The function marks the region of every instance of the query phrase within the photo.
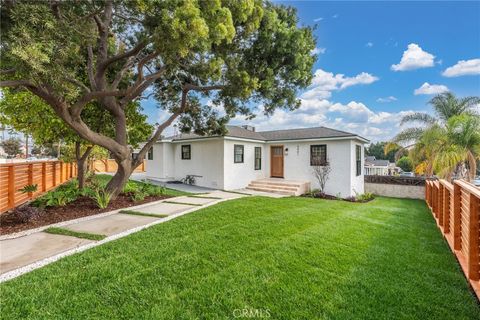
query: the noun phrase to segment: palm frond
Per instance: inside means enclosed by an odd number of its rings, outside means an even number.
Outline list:
[[[407,128],[398,133],[392,140],[391,142],[399,144],[403,143],[407,143],[413,141],[417,141],[421,138],[422,134],[426,131],[422,128],[417,128],[413,127],[411,128]]]
[[[401,120],[400,125],[403,125],[407,123],[416,122],[422,123],[427,125],[431,125],[435,123],[437,120],[436,118],[426,113],[418,112],[417,112],[403,116]]]

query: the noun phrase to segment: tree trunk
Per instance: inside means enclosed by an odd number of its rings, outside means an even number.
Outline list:
[[[92,145],[88,147],[87,148],[83,155],[79,154],[81,153],[81,146],[80,142],[76,142],[75,145],[75,151],[77,166],[77,178],[80,191],[81,189],[82,191],[85,185],[85,175],[88,170],[87,165],[87,161],[90,154],[93,149]]]
[[[115,159],[118,166],[117,172],[115,174],[109,182],[106,187],[106,191],[110,194],[112,199],[114,199],[120,194],[128,180],[133,170],[132,164],[131,160],[127,158],[128,159]]]

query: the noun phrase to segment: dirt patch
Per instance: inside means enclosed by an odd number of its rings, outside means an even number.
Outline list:
[[[129,195],[121,194],[114,200],[112,200],[107,208],[103,209],[98,208],[94,200],[88,197],[80,197],[64,206],[50,207],[41,210],[30,219],[25,219],[25,214],[21,212],[17,209],[0,215],[0,235],[9,234],[39,227],[55,223],[93,215],[114,210],[138,205],[168,198],[172,196],[149,196],[141,201],[133,202]],[[31,208],[38,209],[33,207]]]

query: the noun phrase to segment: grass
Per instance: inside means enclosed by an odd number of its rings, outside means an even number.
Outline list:
[[[69,257],[0,285],[2,296],[2,319],[56,318],[71,319],[146,319],[232,319],[237,309],[267,310],[273,319],[479,319],[480,309],[455,259],[437,228],[423,201],[380,198],[365,204],[305,198],[281,198],[247,197],[217,204],[115,241]]]
[[[130,210],[120,210],[119,213],[126,214],[142,216],[153,217],[163,218],[168,217],[168,214],[162,214],[150,213],[146,213],[138,211]]]
[[[165,188],[165,196],[170,196],[174,197],[179,196],[190,195],[190,193],[173,189],[167,188]],[[111,175],[103,174],[96,174],[95,176],[98,181],[101,185],[106,186],[112,177]],[[139,185],[140,186],[144,184],[143,182],[133,180],[129,180],[130,183],[134,183]]]
[[[163,203],[176,204],[182,205],[197,206],[202,206],[202,204],[197,204],[185,202],[173,201],[163,201]]]
[[[102,240],[107,237],[104,235],[87,233],[83,232],[78,232],[63,228],[57,227],[52,227],[45,229],[44,232],[52,234],[64,235],[69,236],[80,238],[97,241]]]

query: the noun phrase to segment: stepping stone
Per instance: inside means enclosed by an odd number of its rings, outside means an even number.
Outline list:
[[[108,236],[116,234],[141,226],[146,225],[152,222],[156,221],[161,218],[124,214],[115,214],[106,216],[65,226],[63,228],[78,232],[84,232]]]
[[[93,242],[92,240],[82,239],[68,236],[51,234],[40,232],[22,237],[0,241],[0,274],[25,266],[38,261],[58,254],[77,247]]]
[[[175,199],[174,201],[177,202],[188,203],[195,204],[199,204],[201,205],[210,203],[220,200],[218,199],[200,198],[202,196],[209,197],[213,197],[209,194],[205,195],[199,195],[199,197],[194,197],[184,196],[176,198]]]
[[[161,202],[161,203],[149,205],[141,208],[135,209],[134,210],[139,212],[155,214],[165,214],[170,215],[182,212],[194,208],[198,208],[195,206],[185,205],[181,204],[167,203]],[[173,198],[172,201],[180,201],[179,198]]]

